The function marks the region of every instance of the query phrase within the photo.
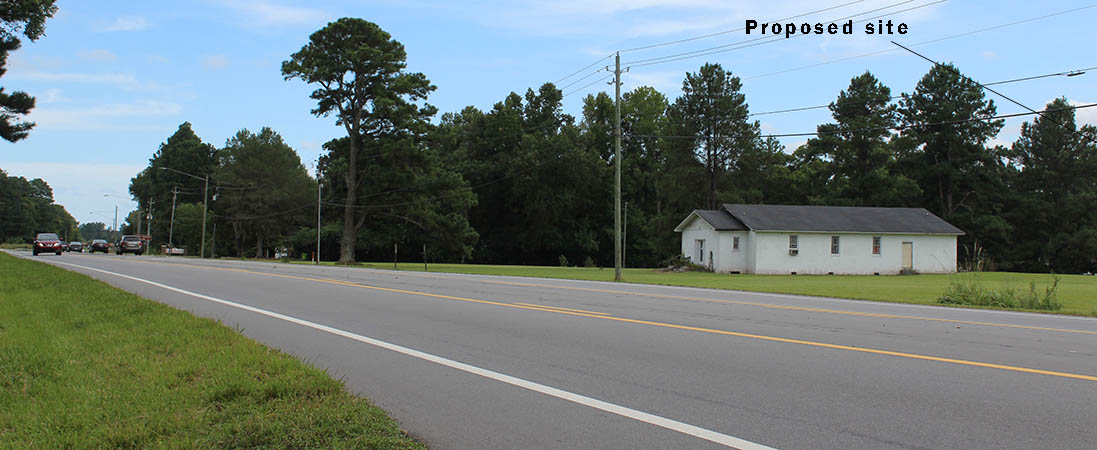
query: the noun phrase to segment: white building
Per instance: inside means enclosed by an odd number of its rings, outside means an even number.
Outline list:
[[[726,204],[720,210],[694,210],[674,231],[682,233],[682,254],[695,263],[707,266],[716,272],[770,274],[898,274],[905,269],[924,273],[948,273],[957,271],[957,237],[965,233],[923,208],[841,207],[821,206],[753,205]]]

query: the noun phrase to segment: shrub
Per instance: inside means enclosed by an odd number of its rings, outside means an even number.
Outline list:
[[[589,256],[587,256],[584,261],[584,267],[590,268],[595,267],[596,267],[594,260]]]
[[[562,254],[560,254],[558,259],[558,263],[560,267],[568,267],[569,265],[567,258]]]
[[[694,263],[689,259],[680,254],[678,254],[667,259],[660,263],[660,267],[665,271],[696,271],[711,272],[712,270],[707,266]]]

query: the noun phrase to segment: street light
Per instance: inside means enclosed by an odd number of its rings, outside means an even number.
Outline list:
[[[113,224],[112,231],[117,234],[118,222],[117,218],[118,212],[118,207],[116,204],[115,206]],[[104,197],[110,196],[113,194],[104,194]],[[113,241],[113,237],[112,235],[112,239]]]
[[[207,174],[203,177],[201,177],[174,169],[165,167],[160,167],[159,170],[166,170],[187,176],[197,179],[204,180],[203,207],[203,223],[201,243],[200,257],[204,259],[204,253],[206,241],[206,226],[208,206],[208,187],[209,175]]]
[[[109,215],[110,211],[91,211],[87,214],[91,214],[103,217],[109,221],[111,219]],[[111,240],[113,240],[113,231],[115,230],[112,230]],[[116,217],[115,215],[115,219],[116,221]]]

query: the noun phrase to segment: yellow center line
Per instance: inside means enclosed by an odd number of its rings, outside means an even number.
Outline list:
[[[757,302],[674,295],[668,294],[658,294],[608,289],[591,288],[545,284],[477,279],[473,279],[480,283],[527,287],[534,287],[644,297],[751,306],[773,309],[880,318],[929,321],[936,322],[995,327],[1057,332],[1078,334],[1097,335],[1097,331],[1032,326],[987,322],[882,313],[875,313],[796,306]],[[188,267],[221,269],[218,267],[162,262],[156,262],[160,264]],[[427,277],[434,278],[468,280],[468,278],[432,274]],[[414,272],[404,272],[403,275],[427,276],[426,274]],[[227,270],[237,270],[230,268],[223,268]]]
[[[544,308],[556,310],[568,311],[600,315],[606,316],[613,315],[608,313],[568,308],[544,305],[539,305],[526,303],[516,302],[517,305],[531,306],[540,308]]]
[[[989,368],[1022,373],[1038,374],[1097,382],[1097,376],[990,363],[893,351],[770,336],[644,320],[601,315],[593,313],[558,310],[524,304],[499,302],[415,291],[374,286],[345,281],[254,271],[243,269],[188,265],[188,267],[206,268],[252,274],[347,286],[380,291],[438,298],[546,312],[667,328],[715,334],[767,341],[802,345],[814,347],[848,351],[954,364],[967,366]]]
[[[553,285],[489,280],[479,280],[484,283],[528,287],[551,288],[569,290],[659,298],[752,306],[777,309],[869,317],[917,320],[985,326],[1071,333],[1097,335],[1097,331],[1055,328],[975,321],[891,314],[885,313],[875,313],[784,305],[756,302],[695,297],[666,294],[654,294],[630,291]]]

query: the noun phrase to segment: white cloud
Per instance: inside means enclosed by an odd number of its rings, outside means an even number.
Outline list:
[[[52,88],[47,90],[46,90],[44,94],[38,95],[36,99],[39,104],[63,103],[71,100],[64,96],[61,90],[56,88]]]
[[[203,66],[209,69],[220,69],[226,67],[229,63],[228,57],[223,54],[217,54],[204,57],[202,61]]]
[[[234,0],[223,2],[224,6],[234,9],[249,17],[244,23],[266,25],[307,24],[322,22],[328,18],[328,14],[320,10],[309,8],[287,6],[275,4],[264,0]]]
[[[109,73],[89,73],[57,72],[32,71],[12,73],[7,76],[12,79],[40,82],[61,83],[96,84],[112,84],[127,90],[152,90],[157,88],[156,83],[143,83],[138,81],[135,76],[131,74]]]
[[[648,86],[652,87],[666,95],[673,97],[680,91],[685,74],[678,71],[634,71],[623,75],[622,80],[623,88],[627,90],[631,90],[641,86]]]
[[[1097,126],[1097,107],[1091,107],[1089,108],[1075,109],[1076,122],[1079,126],[1079,127],[1085,124]],[[1073,100],[1067,100],[1073,106],[1078,106],[1093,103],[1095,102],[1081,102]]]
[[[104,32],[135,31],[146,29],[149,26],[147,20],[141,16],[123,16],[115,19],[113,23],[97,28],[97,31]]]
[[[35,108],[27,119],[36,123],[38,129],[102,131],[111,131],[158,130],[165,127],[151,123],[144,119],[159,117],[168,117],[176,115],[182,110],[181,106],[174,103],[154,101],[141,101],[133,103],[104,105],[84,108]]]
[[[105,222],[109,226],[113,219],[114,207],[118,206],[119,222],[123,221],[127,213],[136,207],[136,203],[116,197],[104,197],[104,193],[127,197],[129,182],[144,166],[123,164],[52,162],[34,162],[30,163],[6,163],[3,168],[9,175],[44,179],[54,191],[55,202],[62,205],[81,223],[94,222]],[[99,215],[90,214],[91,211],[110,211]]]
[[[80,52],[79,51],[78,56],[83,59],[95,61],[114,61],[118,58],[112,53],[104,49],[95,49],[95,50]]]

